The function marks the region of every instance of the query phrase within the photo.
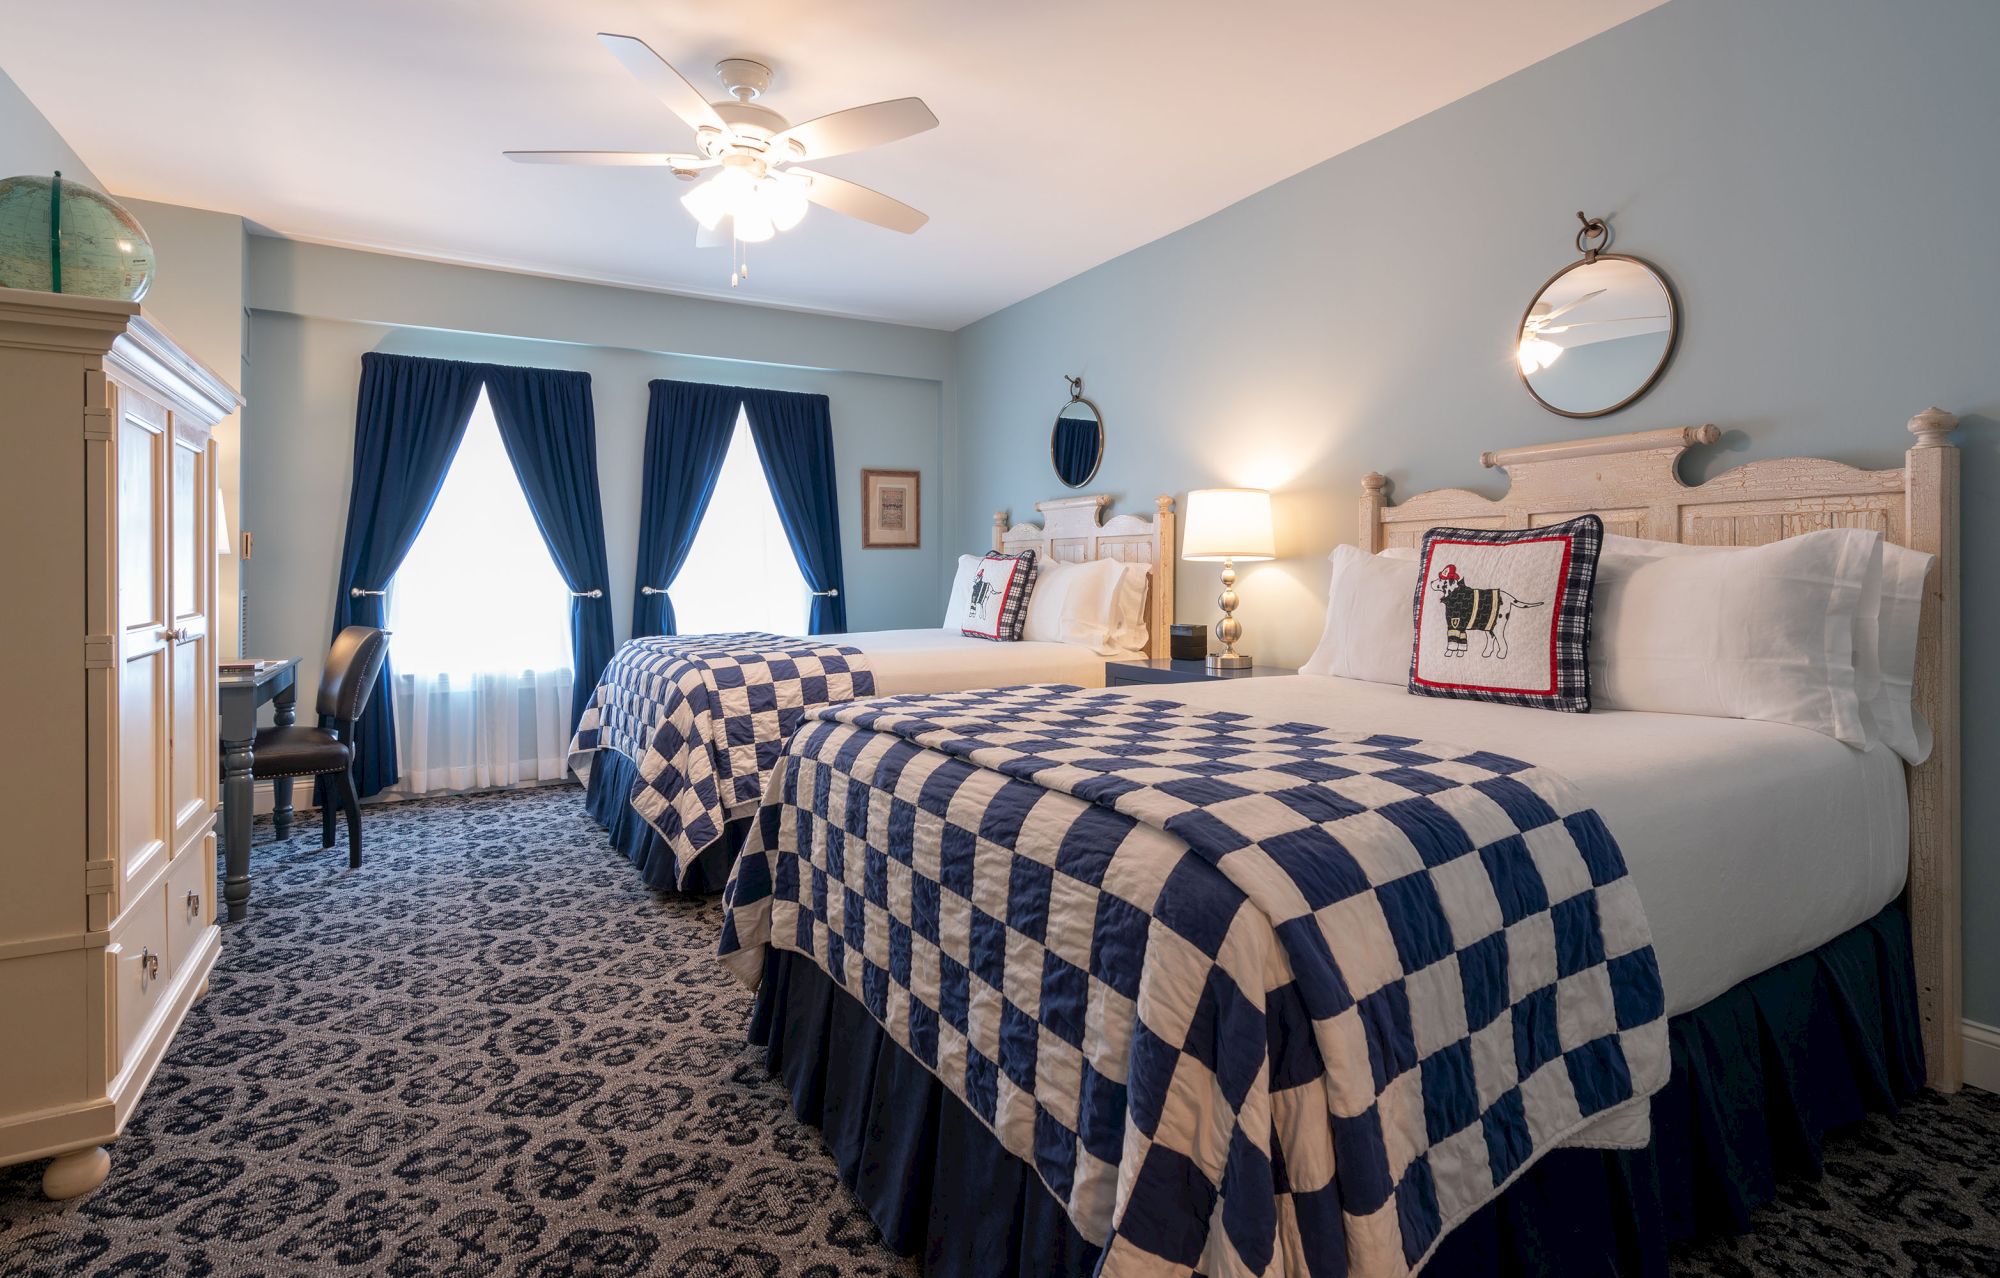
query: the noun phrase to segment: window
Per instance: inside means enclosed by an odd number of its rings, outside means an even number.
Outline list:
[[[811,596],[780,520],[746,417],[741,411],[712,498],[685,564],[669,586],[680,634],[751,631],[793,635],[805,633]]]
[[[507,455],[486,395],[482,391],[444,484],[412,548],[391,583],[387,605],[393,668],[401,674],[450,675],[568,671],[572,664],[569,593],[548,552]]]

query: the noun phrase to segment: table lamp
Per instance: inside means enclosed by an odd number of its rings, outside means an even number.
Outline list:
[[[1181,558],[1188,561],[1222,561],[1222,591],[1218,601],[1224,615],[1214,628],[1224,650],[1207,655],[1208,668],[1225,671],[1251,668],[1252,657],[1236,651],[1235,644],[1242,634],[1242,624],[1233,616],[1239,600],[1235,590],[1235,560],[1267,560],[1275,557],[1269,492],[1260,489],[1220,488],[1191,491],[1188,497]]]

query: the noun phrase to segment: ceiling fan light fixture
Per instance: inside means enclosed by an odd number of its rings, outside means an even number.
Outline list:
[[[1521,340],[1518,350],[1518,360],[1524,375],[1549,368],[1561,357],[1566,348],[1539,336],[1529,336]]]
[[[797,183],[779,178],[768,178],[759,184],[758,193],[763,211],[779,231],[788,231],[796,227],[806,216],[809,204],[803,190]]]
[[[724,217],[732,214],[734,202],[726,186],[719,176],[698,184],[681,197],[681,202],[690,214],[694,216],[704,229],[713,230]]]
[[[770,240],[776,233],[777,229],[772,219],[753,203],[738,206],[732,214],[735,238],[743,243],[760,243]]]

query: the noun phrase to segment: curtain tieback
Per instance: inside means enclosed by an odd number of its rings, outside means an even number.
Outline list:
[[[351,587],[349,596],[353,598],[370,597],[382,597],[386,595],[386,590],[373,590],[356,587]]]
[[[840,593],[838,589],[829,589],[822,591],[814,591],[810,592],[812,597],[819,598],[828,598],[837,597]]]
[[[669,592],[665,589],[648,586],[643,586],[639,589],[641,594],[650,596],[655,595],[665,595]]]
[[[571,598],[602,598],[604,593],[601,589],[595,588],[585,591],[569,591]]]

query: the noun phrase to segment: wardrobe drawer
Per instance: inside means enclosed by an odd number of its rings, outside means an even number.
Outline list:
[[[178,972],[201,943],[213,917],[215,835],[208,834],[185,850],[171,866],[165,880],[165,914],[167,926],[167,963]]]
[[[156,889],[130,910],[113,933],[105,955],[109,971],[109,992],[118,1038],[114,1072],[124,1066],[144,1044],[147,1027],[167,999],[173,972],[168,940],[167,917]]]

